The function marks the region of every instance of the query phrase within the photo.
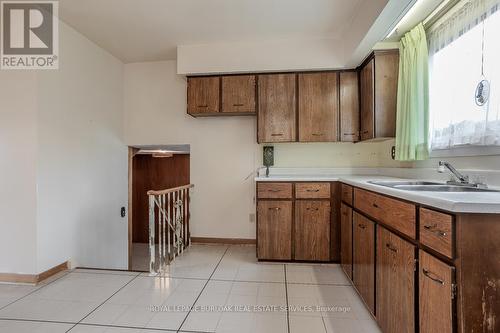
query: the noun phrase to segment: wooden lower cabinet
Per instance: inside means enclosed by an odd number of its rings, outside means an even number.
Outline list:
[[[352,215],[353,213],[352,208],[342,202],[341,207],[341,265],[344,271],[348,277],[352,280],[353,276],[352,275],[353,262],[352,261],[352,239],[353,223],[353,219]]]
[[[330,258],[330,201],[321,201],[297,200],[295,203],[295,248],[294,259],[299,260],[322,261],[328,261]]]
[[[273,200],[269,201],[258,201],[257,206],[257,234],[258,240],[257,255],[259,259],[276,260],[288,260],[292,259],[291,231],[292,229],[292,201],[284,201]]]
[[[384,333],[415,333],[415,269],[416,265],[415,260],[415,246],[382,227],[378,226],[377,231],[376,274],[376,318],[379,325]]]
[[[453,333],[453,294],[454,268],[450,266],[429,254],[421,250],[419,252],[419,261],[420,265],[419,272],[419,317],[420,333]]]
[[[354,212],[353,219],[353,281],[356,288],[371,312],[375,315],[375,223],[356,212]]]

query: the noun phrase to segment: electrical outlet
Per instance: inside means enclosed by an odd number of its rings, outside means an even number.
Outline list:
[[[249,219],[250,223],[255,223],[255,215],[256,214],[252,213],[250,214],[249,215]]]

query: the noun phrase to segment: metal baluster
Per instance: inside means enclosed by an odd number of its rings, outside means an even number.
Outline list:
[[[163,265],[162,244],[162,220],[163,214],[161,208],[161,196],[157,196],[158,216],[158,235],[159,239],[158,246],[159,260],[158,269],[160,274],[163,274]]]
[[[171,248],[170,244],[171,240],[170,229],[170,224],[171,219],[170,214],[171,198],[171,194],[169,192],[167,195],[167,228],[168,246],[168,260],[170,261]]]
[[[162,197],[162,207],[163,217],[162,221],[163,227],[162,231],[163,235],[162,237],[163,239],[162,245],[163,261],[164,268],[166,269],[167,263],[166,242],[165,228],[167,227],[166,219],[165,194],[163,194]]]
[[[177,255],[180,255],[180,246],[181,248],[180,233],[179,219],[180,211],[180,207],[178,203],[178,202],[180,198],[180,191],[176,191],[176,217],[175,221],[176,225],[176,234],[177,238],[176,242],[177,248]]]
[[[155,265],[155,234],[154,236],[155,228],[155,211],[154,213],[155,205],[154,196],[150,194],[149,199],[149,226],[150,232],[149,236],[150,256],[150,272],[151,276],[156,274]]]
[[[180,237],[181,243],[180,241],[181,246],[181,250],[180,248],[181,253],[183,252],[184,248],[184,222],[183,215],[184,205],[183,207],[184,199],[184,190],[181,190],[180,193],[180,198],[181,206],[179,207],[180,209],[181,224],[180,229],[181,227]]]
[[[192,192],[191,194],[191,190],[189,187],[188,191],[188,195],[187,210],[187,224],[189,227],[190,221],[190,207]],[[188,239],[188,246],[192,245],[191,244],[191,239],[190,234],[187,235]]]

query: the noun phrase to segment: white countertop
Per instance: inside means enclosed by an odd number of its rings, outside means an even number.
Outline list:
[[[456,213],[491,213],[500,214],[500,192],[445,192],[413,191],[401,190],[384,186],[368,183],[368,181],[386,180],[416,180],[390,177],[378,175],[361,175],[363,176],[319,173],[317,174],[272,174],[268,177],[262,176],[255,177],[255,181],[259,182],[270,181],[339,181],[354,186],[421,204]]]

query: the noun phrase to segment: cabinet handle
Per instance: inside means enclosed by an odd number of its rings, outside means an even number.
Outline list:
[[[321,133],[312,133],[312,136],[322,136],[325,134]]]
[[[358,227],[362,228],[360,229],[364,229],[367,227],[365,225],[359,224],[358,223]]]
[[[372,206],[375,208],[379,208],[379,207],[376,203],[372,203]]]
[[[320,209],[318,208],[312,208],[309,207],[305,209],[308,210],[312,210],[317,211]]]
[[[422,269],[424,275],[430,279],[436,282],[442,284],[440,285],[444,285],[445,283],[443,280],[438,277],[434,277],[437,275],[426,269]]]
[[[386,242],[386,247],[390,250],[396,253],[398,252],[397,248],[393,247],[391,244],[387,243]]]
[[[267,191],[276,193],[278,192],[281,192],[281,190],[277,189],[270,189]]]
[[[344,136],[351,136],[355,135],[355,133],[343,133]]]
[[[197,105],[197,107],[201,107],[205,108],[209,106],[207,105]]]
[[[308,192],[319,192],[319,189],[313,189],[315,190],[311,189],[305,190]]]
[[[270,207],[267,209],[277,211],[281,210],[281,208],[279,207]]]
[[[272,133],[271,136],[283,136],[283,133]]]
[[[238,104],[233,104],[233,106],[238,107],[244,106],[244,104],[240,104],[242,103]]]
[[[437,225],[424,225],[424,229],[425,229],[432,232],[437,234],[437,235],[441,237],[444,237],[448,234],[442,230],[436,229]]]

